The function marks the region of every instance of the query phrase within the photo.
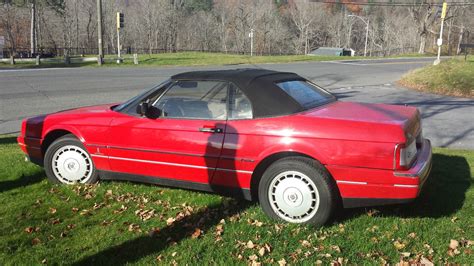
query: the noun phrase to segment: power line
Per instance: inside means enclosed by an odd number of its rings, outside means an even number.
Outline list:
[[[432,5],[437,6],[437,5],[441,6],[443,2],[436,3],[432,3],[424,1],[419,3],[396,2],[362,2],[348,1],[326,0],[310,0],[310,2],[318,3],[331,4],[336,4],[357,5],[380,6],[395,6],[393,7],[402,6],[406,6],[408,7],[415,6]],[[449,7],[450,6],[467,6],[474,5],[474,2],[469,2],[455,1],[453,2],[448,2]]]

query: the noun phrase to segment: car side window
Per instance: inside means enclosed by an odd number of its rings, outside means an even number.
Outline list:
[[[157,100],[153,102],[153,105],[161,110],[161,116],[167,118],[180,118],[201,119],[222,120],[226,120],[227,116],[227,110],[226,106],[227,100],[227,93],[228,83],[219,81],[177,81]]]
[[[230,86],[229,93],[229,119],[252,119],[253,116],[252,111],[252,107],[250,101],[235,85],[231,84]]]

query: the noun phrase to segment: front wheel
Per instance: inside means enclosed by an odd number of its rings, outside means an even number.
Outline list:
[[[258,192],[260,204],[264,212],[270,217],[292,223],[302,223],[320,226],[326,223],[331,217],[337,205],[337,191],[334,183],[323,166],[316,161],[308,158],[300,157],[290,157],[281,159],[275,162],[265,171],[259,184],[259,190]]]
[[[72,135],[68,134],[54,141],[48,148],[46,152],[44,161],[45,171],[50,181],[54,183],[72,184],[79,183],[95,183],[98,179],[98,175],[90,156],[81,142]]]

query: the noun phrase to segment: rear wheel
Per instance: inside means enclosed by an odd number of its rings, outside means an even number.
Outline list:
[[[90,156],[81,142],[71,134],[68,134],[54,141],[47,149],[44,160],[45,170],[49,180],[55,183],[71,184],[80,183],[95,183],[98,179],[98,175]]]
[[[263,210],[270,217],[292,223],[302,223],[320,226],[327,222],[331,217],[337,205],[337,192],[334,183],[325,169],[321,164],[312,159],[301,157],[290,157],[281,159],[275,162],[265,171],[259,184],[259,200]]]

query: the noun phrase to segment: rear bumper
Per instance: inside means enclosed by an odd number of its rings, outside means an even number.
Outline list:
[[[328,169],[336,180],[343,202],[344,207],[348,208],[353,207],[373,206],[380,205],[404,203],[409,202],[417,198],[421,192],[422,188],[429,176],[432,165],[432,150],[430,141],[426,139],[423,142],[416,161],[411,168],[405,171],[400,171],[377,169],[342,167],[333,167],[329,166]]]
[[[43,165],[43,154],[41,148],[41,144],[42,140],[37,138],[35,138],[25,137],[21,135],[17,137],[17,141],[19,145],[22,150],[26,155],[29,161],[39,165]]]

